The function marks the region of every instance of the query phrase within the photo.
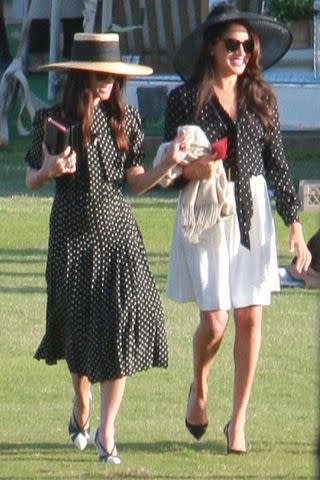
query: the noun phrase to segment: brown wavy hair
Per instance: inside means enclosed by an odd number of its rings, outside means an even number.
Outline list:
[[[81,123],[84,141],[84,148],[88,144],[90,136],[90,128],[92,123],[94,110],[94,95],[96,84],[94,76],[94,72],[90,72],[78,70],[69,71],[65,85],[61,105],[63,113],[65,117],[77,120]],[[118,148],[122,152],[127,152],[129,148],[129,140],[125,132],[125,105],[123,95],[126,79],[125,77],[116,77],[108,103],[110,114],[109,123]]]
[[[274,126],[272,120],[273,110],[276,103],[274,94],[269,86],[262,78],[262,70],[259,62],[260,58],[260,44],[259,37],[253,31],[249,25],[242,21],[237,21],[231,22],[226,22],[215,26],[214,29],[208,29],[204,34],[204,43],[192,76],[192,80],[197,86],[197,92],[195,110],[195,118],[198,118],[201,111],[204,106],[212,97],[214,79],[216,66],[214,57],[210,54],[212,45],[219,40],[225,31],[229,28],[232,23],[238,23],[242,25],[246,28],[254,46],[244,73],[238,77],[238,100],[239,112],[243,111],[246,107],[258,116],[265,130],[264,141],[267,141]]]

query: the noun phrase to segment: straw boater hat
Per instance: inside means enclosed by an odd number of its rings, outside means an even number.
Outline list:
[[[150,67],[134,63],[122,62],[121,58],[119,42],[119,35],[115,33],[105,33],[101,34],[93,33],[75,33],[73,42],[70,61],[61,62],[46,64],[40,67],[39,70],[80,70],[102,72],[126,76],[143,76],[152,74],[153,70]]]
[[[292,41],[292,34],[285,26],[269,17],[249,12],[240,12],[234,7],[225,3],[223,3],[213,8],[203,23],[189,34],[182,42],[176,53],[174,60],[174,66],[176,71],[182,79],[186,80],[191,77],[199,57],[202,46],[205,33],[209,30],[213,30],[218,25],[228,22],[244,22],[252,28],[259,37],[261,46],[261,65],[263,69],[267,69],[276,63],[286,53],[290,46]]]

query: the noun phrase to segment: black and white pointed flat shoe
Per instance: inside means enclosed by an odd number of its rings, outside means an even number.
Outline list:
[[[113,447],[110,453],[106,450],[99,437],[99,428],[97,428],[97,429],[94,433],[92,439],[95,446],[98,452],[99,456],[98,458],[100,462],[105,463],[112,465],[118,465],[122,462],[120,458],[116,452],[116,446]]]
[[[81,451],[85,449],[88,443],[90,436],[90,413],[87,420],[83,426],[80,426],[77,421],[73,409],[69,423],[68,427],[68,431],[70,439],[76,448]],[[92,395],[90,390],[89,393],[89,401],[93,400],[92,399]]]

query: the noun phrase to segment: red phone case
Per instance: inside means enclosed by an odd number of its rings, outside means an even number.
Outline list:
[[[211,152],[213,153],[217,153],[217,159],[222,159],[223,161],[226,157],[228,144],[228,140],[227,136],[224,137],[214,142],[211,146]]]

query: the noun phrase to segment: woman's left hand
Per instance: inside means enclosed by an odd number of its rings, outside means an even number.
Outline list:
[[[310,251],[309,251],[305,242],[301,224],[297,220],[289,226],[289,251],[296,254],[296,263],[295,265],[298,272],[301,273],[308,270],[310,264],[312,259]]]
[[[217,154],[204,155],[198,158],[188,165],[183,167],[182,176],[188,180],[204,180],[208,179],[214,175],[215,169],[215,162],[217,159]]]

